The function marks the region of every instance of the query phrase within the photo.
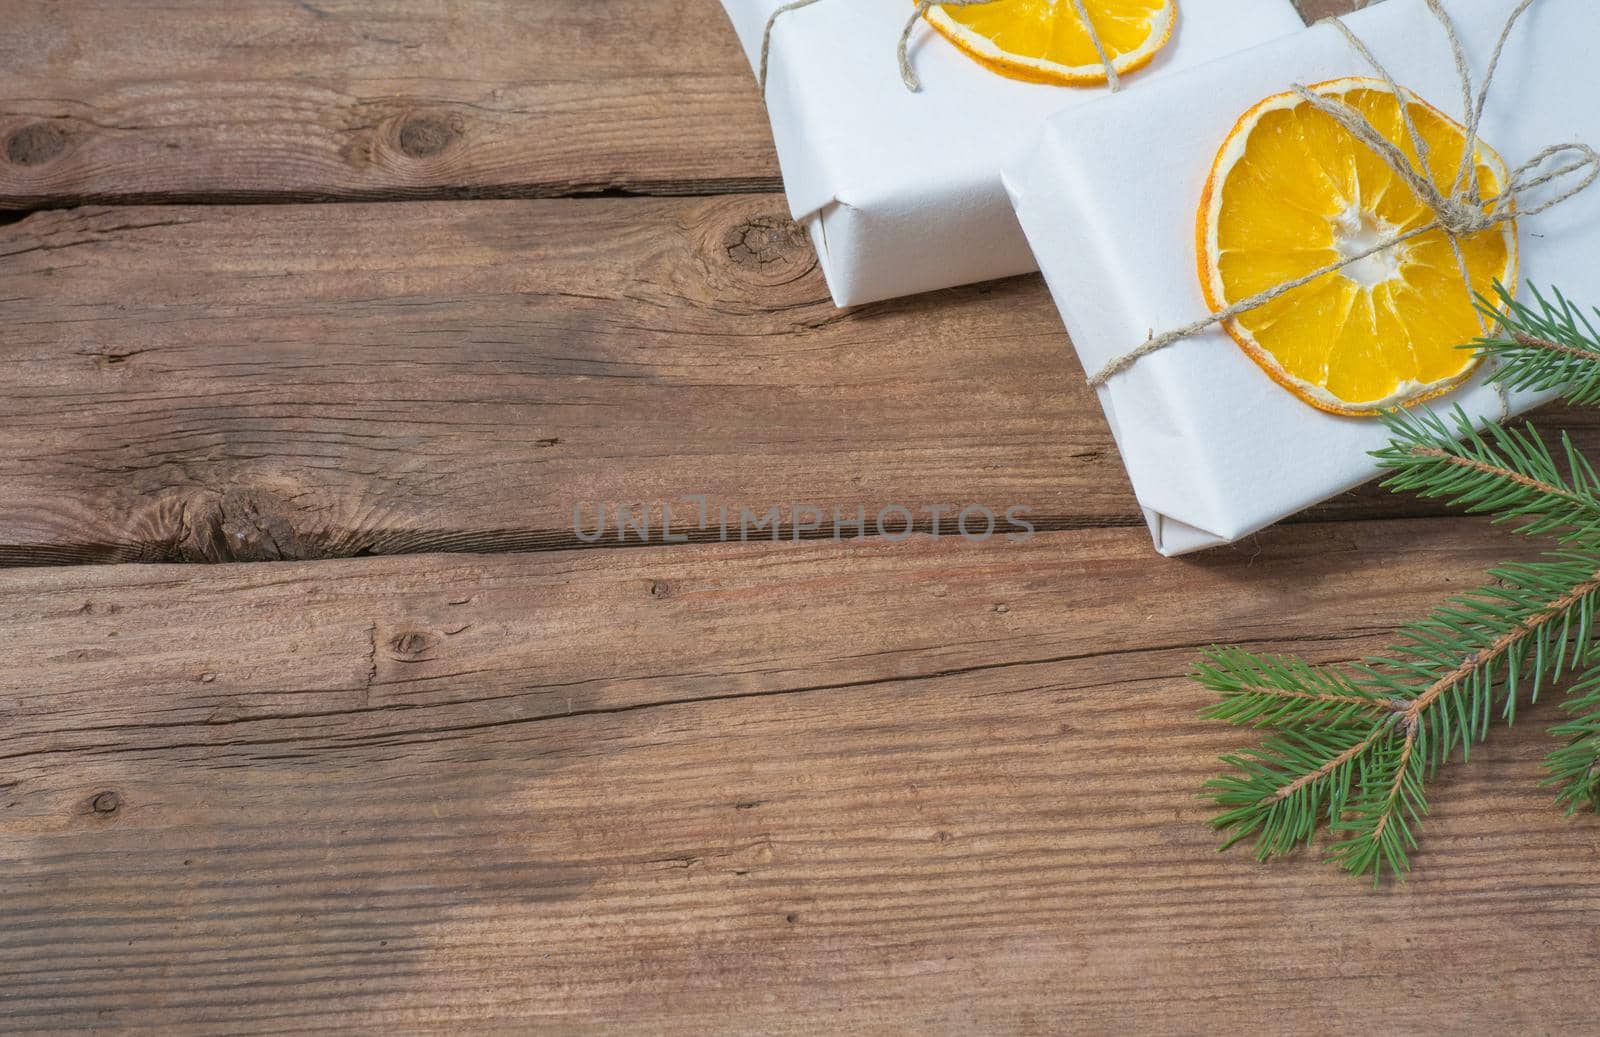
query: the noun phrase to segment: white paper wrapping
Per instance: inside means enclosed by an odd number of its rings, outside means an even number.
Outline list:
[[[1312,28],[1202,68],[1168,76],[1139,90],[1053,117],[1036,143],[1007,164],[1005,182],[1085,370],[1092,373],[1151,336],[1207,315],[1196,269],[1195,212],[1217,149],[1240,115],[1257,102],[1288,87],[1373,72],[1333,25]],[[1378,470],[1368,454],[1388,440],[1379,420],[1334,416],[1314,409],[1275,384],[1219,327],[1139,360],[1098,392],[1159,551],[1170,556],[1230,542],[1370,479]],[[1540,0],[1522,20],[1506,51],[1484,119],[1482,137],[1514,167],[1548,145],[1578,140],[1600,147],[1600,70],[1593,53],[1600,40],[1600,4],[1592,0]],[[1345,19],[1401,83],[1458,119],[1462,116],[1460,87],[1446,37],[1421,0],[1388,0]],[[1523,282],[1558,287],[1576,301],[1600,305],[1600,189],[1599,185],[1546,214],[1519,222]],[[1479,81],[1513,0],[1446,0]],[[1501,399],[1480,375],[1433,405],[1436,409],[1460,405],[1481,422],[1500,418]],[[1548,400],[1547,395],[1512,395],[1516,413]]]
[[[792,216],[808,228],[835,302],[842,307],[1037,270],[1000,181],[1001,160],[1036,135],[1046,116],[1109,96],[1104,87],[1067,87],[1022,83],[986,70],[924,24],[915,31],[910,52],[924,89],[912,95],[901,82],[894,51],[912,6],[909,0],[825,0],[782,16],[773,34],[766,99]],[[1174,38],[1148,67],[1123,77],[1123,93],[1136,95],[1171,70],[1195,65],[1304,28],[1288,0],[1182,0]],[[782,0],[722,0],[753,68],[758,66],[764,24]]]

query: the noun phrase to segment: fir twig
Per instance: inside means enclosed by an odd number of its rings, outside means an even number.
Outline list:
[[[1559,391],[1563,398],[1576,405],[1600,404],[1600,331],[1583,309],[1567,300],[1558,290],[1547,295],[1537,287],[1529,286],[1532,302],[1516,299],[1504,285],[1495,284],[1496,301],[1479,298],[1479,309],[1498,326],[1497,332],[1471,345],[1497,363],[1492,378],[1512,391]],[[1600,309],[1591,311],[1600,319]]]
[[[1256,725],[1268,717],[1278,732],[1259,747],[1224,758],[1235,771],[1208,783],[1207,790],[1223,810],[1215,824],[1230,833],[1227,846],[1254,835],[1262,859],[1308,844],[1320,822],[1344,838],[1333,847],[1332,856],[1357,874],[1405,870],[1414,827],[1426,809],[1421,786],[1457,747],[1465,754],[1486,736],[1495,714],[1511,721],[1520,693],[1536,699],[1543,685],[1589,660],[1595,611],[1600,605],[1600,559],[1584,554],[1564,554],[1491,571],[1497,585],[1452,599],[1427,619],[1406,628],[1388,656],[1343,668],[1315,668],[1299,661],[1218,648],[1199,667],[1196,678],[1223,697],[1205,716]],[[1314,712],[1308,700],[1282,697],[1285,689],[1299,695],[1311,688],[1338,688],[1340,699]]]
[[[1213,648],[1196,668],[1195,679],[1221,696],[1205,716],[1272,732],[1258,745],[1222,758],[1232,770],[1207,784],[1206,793],[1222,810],[1213,823],[1228,834],[1225,847],[1252,837],[1262,860],[1309,845],[1322,825],[1335,835],[1330,858],[1357,875],[1404,874],[1426,806],[1426,784],[1456,749],[1464,758],[1487,735],[1495,715],[1510,724],[1520,699],[1535,700],[1546,686],[1582,670],[1564,706],[1570,718],[1552,732],[1567,742],[1546,761],[1561,804],[1569,811],[1600,808],[1600,648],[1593,623],[1600,604],[1600,476],[1564,434],[1553,453],[1531,427],[1478,429],[1458,407],[1448,419],[1426,411],[1389,417],[1394,442],[1375,455],[1391,473],[1386,486],[1441,499],[1557,541],[1562,549],[1533,562],[1491,569],[1492,584],[1445,602],[1426,619],[1404,628],[1388,655],[1343,667],[1318,667],[1290,657],[1255,655],[1236,648]],[[1497,358],[1497,377],[1514,390],[1557,391],[1580,402],[1600,402],[1600,332],[1560,294],[1533,293],[1533,305],[1516,302],[1499,285],[1498,334],[1476,345]]]
[[[1584,809],[1600,812],[1600,667],[1595,667],[1575,683],[1563,708],[1574,718],[1551,729],[1552,736],[1569,739],[1568,744],[1548,755],[1546,762],[1550,775],[1544,784],[1560,786],[1557,801],[1570,815]]]
[[[1389,446],[1373,453],[1382,467],[1394,472],[1383,485],[1398,492],[1407,490],[1425,498],[1444,498],[1471,514],[1492,513],[1496,522],[1520,522],[1521,533],[1553,535],[1564,543],[1600,541],[1600,477],[1564,432],[1559,440],[1565,472],[1530,423],[1519,429],[1493,426],[1479,432],[1465,412],[1456,406],[1448,421],[1441,415],[1427,411],[1392,414],[1387,419],[1393,439]]]

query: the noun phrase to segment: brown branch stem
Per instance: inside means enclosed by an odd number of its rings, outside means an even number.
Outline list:
[[[1513,331],[1511,337],[1517,344],[1529,348],[1562,354],[1585,360],[1600,362],[1600,353],[1556,342],[1519,331]]]
[[[1452,466],[1466,468],[1483,474],[1496,476],[1529,488],[1546,495],[1556,496],[1581,503],[1588,503],[1578,495],[1559,487],[1502,467],[1496,466],[1470,458],[1463,457],[1441,448],[1418,445],[1410,449],[1413,456],[1440,460]]]
[[[1303,788],[1327,776],[1345,764],[1355,759],[1377,742],[1380,737],[1390,729],[1389,725],[1382,725],[1375,729],[1366,739],[1340,754],[1316,770],[1300,777],[1277,791],[1266,801],[1271,802],[1280,802],[1288,798]]]
[[[1365,698],[1327,693],[1310,693],[1257,685],[1247,685],[1229,693],[1234,695],[1256,694],[1285,699],[1357,706],[1377,710],[1385,708],[1385,703]]]
[[[1384,812],[1380,817],[1374,829],[1372,837],[1375,841],[1381,837],[1393,816],[1410,761],[1413,754],[1420,731],[1420,723],[1413,720],[1406,723],[1406,737],[1396,775],[1389,792]]]
[[[1550,604],[1547,608],[1513,627],[1488,647],[1468,657],[1458,666],[1433,684],[1412,702],[1403,715],[1407,724],[1420,722],[1421,714],[1444,693],[1481,667],[1496,659],[1521,640],[1545,624],[1558,618],[1584,597],[1600,589],[1600,570],[1589,578]]]

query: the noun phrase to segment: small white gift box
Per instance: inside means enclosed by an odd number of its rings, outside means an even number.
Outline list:
[[[1196,268],[1196,210],[1217,149],[1241,114],[1260,100],[1298,85],[1374,72],[1334,25],[1323,25],[1053,117],[1035,143],[1008,162],[1004,180],[1085,371],[1094,372],[1159,334],[1208,315]],[[1137,360],[1098,391],[1158,550],[1171,556],[1230,542],[1373,478],[1378,469],[1368,453],[1389,441],[1381,420],[1335,416],[1315,409],[1275,384],[1218,326]],[[1539,0],[1517,26],[1495,78],[1480,135],[1514,167],[1549,145],[1577,141],[1600,146],[1600,71],[1593,54],[1600,37],[1600,4],[1592,0]],[[1421,0],[1388,0],[1344,19],[1401,84],[1461,121],[1461,83],[1445,32]],[[1520,221],[1522,282],[1557,287],[1578,303],[1600,304],[1600,189],[1599,185],[1547,213]],[[1446,0],[1477,85],[1514,3],[1510,0]],[[1480,423],[1501,418],[1503,401],[1482,372],[1429,407],[1462,407]],[[1549,395],[1509,393],[1512,414],[1546,401]]]
[[[901,32],[914,7],[906,0],[825,0],[782,15],[773,31],[766,99],[792,217],[808,228],[836,305],[848,306],[1037,270],[1001,183],[1000,165],[1019,145],[1034,138],[1048,115],[1085,106],[1111,94],[1105,87],[1046,86],[1009,79],[979,65],[923,23],[914,32],[909,53],[923,87],[915,94],[902,83],[895,55]],[[1304,28],[1289,0],[1181,0],[1174,37],[1148,67],[1124,76],[1122,94],[1137,95],[1168,74]],[[758,67],[765,23],[782,0],[722,0],[754,69]]]

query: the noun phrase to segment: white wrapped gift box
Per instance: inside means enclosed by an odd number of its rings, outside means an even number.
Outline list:
[[[1037,270],[1000,181],[1001,162],[1021,144],[1034,138],[1047,115],[1084,106],[1110,95],[1105,87],[1050,86],[1010,80],[977,64],[924,23],[913,34],[910,55],[923,87],[911,94],[901,80],[895,54],[902,29],[913,9],[909,0],[825,0],[781,16],[773,33],[766,100],[792,215],[809,230],[836,305],[848,306]],[[1181,0],[1174,38],[1148,67],[1123,77],[1123,94],[1137,95],[1175,69],[1192,66],[1304,28],[1289,0]],[[722,0],[753,68],[758,67],[764,24],[782,0]]]
[[[1036,141],[1006,164],[1005,182],[1085,371],[1094,372],[1153,336],[1208,314],[1197,275],[1195,211],[1218,147],[1243,112],[1266,97],[1300,84],[1374,73],[1334,25],[1323,25],[1053,117]],[[1218,326],[1143,358],[1098,391],[1158,550],[1171,556],[1230,542],[1371,479],[1378,471],[1369,452],[1387,443],[1386,429],[1378,419],[1340,417],[1314,409],[1274,383]],[[1600,70],[1593,53],[1600,40],[1600,4],[1593,0],[1539,0],[1519,24],[1502,60],[1484,118],[1481,137],[1515,167],[1551,144],[1581,141],[1600,147]],[[1344,19],[1401,84],[1460,120],[1462,93],[1447,38],[1421,0],[1388,0]],[[1577,303],[1600,304],[1600,189],[1599,185],[1547,213],[1519,221],[1523,282],[1559,288]],[[1446,0],[1478,83],[1513,0]],[[1461,406],[1480,423],[1501,417],[1502,400],[1483,373],[1431,407]],[[1509,394],[1514,414],[1546,401],[1549,395]]]

